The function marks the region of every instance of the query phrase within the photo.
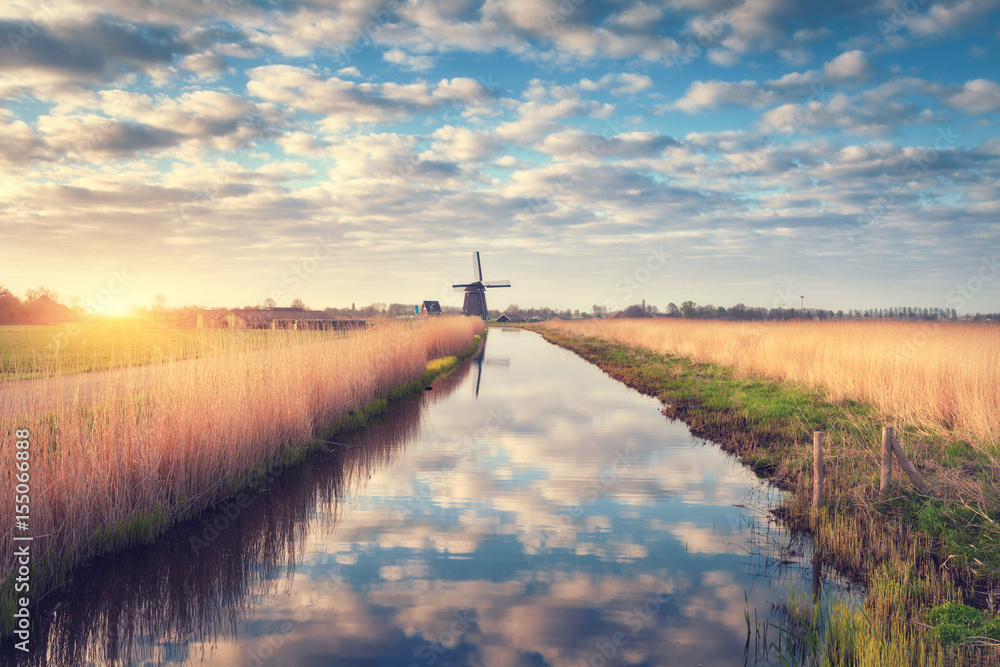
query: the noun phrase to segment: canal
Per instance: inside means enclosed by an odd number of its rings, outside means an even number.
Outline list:
[[[395,406],[383,422],[338,440],[333,452],[274,475],[267,491],[242,497],[172,531],[151,547],[130,551],[77,570],[66,590],[51,596],[37,612],[32,657],[18,664],[91,665],[319,666],[328,665],[416,666],[751,665],[777,664],[747,653],[747,614],[765,624],[793,588],[810,591],[812,572],[808,542],[786,532],[766,514],[777,493],[717,447],[692,437],[684,425],[662,416],[659,403],[607,377],[596,367],[524,330],[492,329],[480,355],[418,397]]]

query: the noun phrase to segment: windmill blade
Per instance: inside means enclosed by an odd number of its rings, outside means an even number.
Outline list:
[[[477,250],[474,254],[473,263],[473,267],[475,282],[482,282],[482,272],[481,267],[480,256]]]
[[[472,283],[468,284],[453,284],[452,287],[455,288],[464,288],[469,287],[475,284],[476,283]]]
[[[508,280],[500,280],[498,281],[490,281],[484,282],[484,287],[510,287],[512,283]]]

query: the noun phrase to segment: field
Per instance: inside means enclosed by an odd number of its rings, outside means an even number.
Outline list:
[[[32,393],[46,391],[36,383],[59,383],[65,378],[4,382],[7,391],[30,386],[11,403],[19,408],[0,417],[0,430],[7,445],[0,449],[0,466],[12,495],[15,487],[15,431],[27,430],[30,474],[30,534],[34,536],[32,584],[36,599],[42,582],[54,582],[69,567],[95,555],[154,539],[164,528],[254,484],[277,467],[296,461],[321,438],[347,426],[361,424],[366,413],[384,409],[386,399],[409,387],[423,388],[428,370],[443,368],[439,360],[467,351],[484,325],[476,318],[449,317],[417,322],[398,322],[370,330],[337,335],[306,332],[254,332],[262,335],[238,335],[222,344],[226,332],[213,332],[191,345],[185,337],[170,339],[171,333],[130,341],[120,330],[109,333],[107,350],[133,350],[132,365],[111,370],[97,403],[72,402],[50,410],[32,402]],[[0,505],[4,613],[7,620],[14,570],[14,505]],[[153,369],[156,381],[137,384],[137,362],[190,356],[193,351],[202,355],[190,362],[160,364]]]
[[[731,322],[658,319],[654,320],[597,320],[548,323],[556,331],[600,338],[664,354],[675,355],[701,363],[716,364],[734,369],[738,375],[796,382],[821,391],[832,403],[855,399],[876,407],[887,420],[904,422],[933,434],[946,434],[971,441],[995,454],[1000,437],[1000,328],[986,324],[920,324],[905,322],[773,322],[745,324]]]
[[[810,532],[823,562],[867,587],[864,608],[838,602],[824,611],[805,603],[786,610],[800,637],[788,649],[802,652],[787,664],[874,665],[994,665],[1000,655],[1000,467],[998,444],[1000,409],[1000,329],[989,325],[832,322],[750,323],[677,320],[548,322],[537,328],[550,340],[574,351],[632,387],[661,398],[666,416],[684,420],[695,435],[711,439],[788,492],[776,513],[794,529]],[[880,431],[894,424],[907,453],[931,489],[929,497],[919,494],[895,467],[888,500],[879,499]],[[826,432],[824,504],[818,512],[812,509],[812,432]],[[980,613],[961,604],[984,609],[987,619],[972,629],[939,620],[958,608],[966,617]]]
[[[271,345],[285,339],[298,341],[327,339],[344,335],[336,332],[310,331],[279,331],[158,328],[142,326],[138,320],[115,318],[85,323],[54,325],[10,325],[0,327],[0,378],[30,378],[61,374],[67,374],[170,361]]]

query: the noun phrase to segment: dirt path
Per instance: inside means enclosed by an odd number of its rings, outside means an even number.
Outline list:
[[[115,376],[115,387],[120,391],[127,389],[129,394],[135,394],[155,386],[167,378],[175,378],[182,375],[197,375],[200,359],[196,358],[159,364],[155,364],[25,380],[12,380],[0,382],[0,414],[22,414],[39,410],[52,410],[74,402],[91,403],[101,400],[107,395],[110,379]]]

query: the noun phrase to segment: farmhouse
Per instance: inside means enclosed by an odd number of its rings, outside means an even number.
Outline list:
[[[183,317],[181,321],[180,326],[184,328],[225,328],[226,324],[224,318],[230,309],[200,309]]]

